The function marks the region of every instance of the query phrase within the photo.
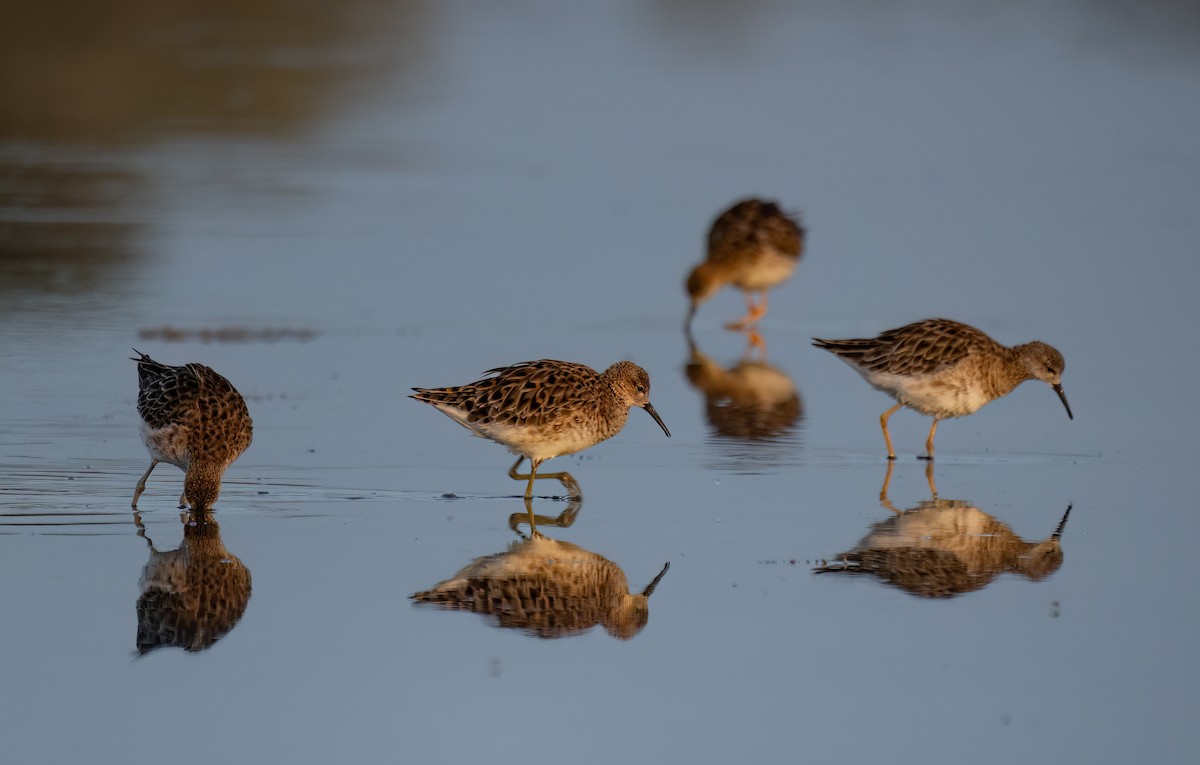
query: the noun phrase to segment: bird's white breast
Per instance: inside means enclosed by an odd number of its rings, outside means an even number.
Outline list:
[[[870,372],[862,372],[863,376],[872,386],[893,396],[896,400],[921,413],[939,418],[960,417],[973,413],[991,400],[981,387],[950,369],[936,374],[912,376]]]

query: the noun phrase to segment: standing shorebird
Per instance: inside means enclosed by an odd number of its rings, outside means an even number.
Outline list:
[[[175,366],[164,365],[135,349],[138,355],[139,391],[137,409],[143,421],[141,429],[142,439],[152,458],[151,464],[136,486],[132,504],[134,509],[145,488],[147,478],[159,462],[167,462],[185,470],[184,491],[180,498],[181,507],[190,502],[194,510],[210,509],[219,495],[221,478],[226,468],[244,452],[252,441],[252,421],[243,397],[227,379],[208,367],[197,363]]]
[[[929,319],[884,332],[875,338],[834,340],[814,339],[814,346],[830,351],[853,367],[874,387],[892,396],[898,403],[881,415],[880,419],[889,459],[895,459],[887,425],[890,416],[904,405],[934,419],[926,444],[927,452],[922,458],[933,459],[935,434],[939,420],[969,415],[991,401],[1006,395],[1026,380],[1040,380],[1049,384],[1058,395],[1072,420],[1073,416],[1061,384],[1065,362],[1060,352],[1043,342],[1035,341],[1009,348],[998,343],[981,331],[963,323],[945,319]]]
[[[529,480],[524,498],[531,499],[534,479],[556,478],[568,486],[576,486],[569,472],[537,475],[538,466],[547,459],[580,451],[616,435],[625,425],[631,405],[646,409],[669,438],[670,433],[649,400],[650,380],[646,371],[630,361],[619,361],[600,374],[586,365],[554,360],[537,360],[489,370],[493,376],[462,386],[430,389],[416,388],[411,398],[428,403],[479,436],[499,443],[520,456],[508,473],[515,480]],[[532,462],[528,476],[515,472],[526,457]]]
[[[744,291],[747,304],[747,315],[738,321],[725,325],[730,329],[749,329],[766,314],[767,306],[767,291],[790,278],[803,252],[805,229],[773,202],[751,198],[737,202],[714,221],[709,232],[706,260],[692,270],[686,282],[686,289],[691,300],[687,322],[689,326],[699,305],[705,301],[727,284],[732,284]],[[755,304],[753,293],[761,294],[761,303]]]

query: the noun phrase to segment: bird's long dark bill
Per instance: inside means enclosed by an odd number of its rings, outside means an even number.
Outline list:
[[[661,571],[643,591],[641,594],[648,598],[653,592],[657,586],[669,569],[670,564],[668,561]]]
[[[669,439],[671,435],[668,429],[657,412],[651,404],[647,403],[643,408],[649,413],[661,428]]]
[[[1069,418],[1073,420],[1073,415],[1061,384],[1057,385],[1052,385],[1053,389],[1058,395],[1065,407]]]

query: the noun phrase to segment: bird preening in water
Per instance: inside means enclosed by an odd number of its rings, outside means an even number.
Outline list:
[[[205,365],[194,363],[178,366],[165,365],[134,349],[139,356],[131,359],[138,362],[139,388],[137,408],[142,420],[141,437],[153,461],[137,484],[132,504],[135,509],[150,474],[159,462],[174,464],[185,471],[184,490],[180,498],[181,507],[188,503],[196,510],[211,508],[218,496],[222,477],[226,468],[244,452],[252,441],[252,421],[243,397],[227,379]]]

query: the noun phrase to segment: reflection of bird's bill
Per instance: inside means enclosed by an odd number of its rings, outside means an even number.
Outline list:
[[[1069,503],[1067,508],[1055,531],[1052,535],[1052,539],[1056,540],[1060,539],[1072,509],[1074,503]]]
[[[650,597],[657,586],[669,569],[670,564],[668,561],[660,572],[644,590],[643,589],[642,595],[646,597]]]
[[[649,413],[661,428],[667,437],[670,439],[671,435],[667,427],[652,405],[648,401],[643,408]]]
[[[1066,409],[1069,418],[1073,420],[1073,415],[1061,384],[1056,384],[1051,387],[1058,395],[1063,404]]]

